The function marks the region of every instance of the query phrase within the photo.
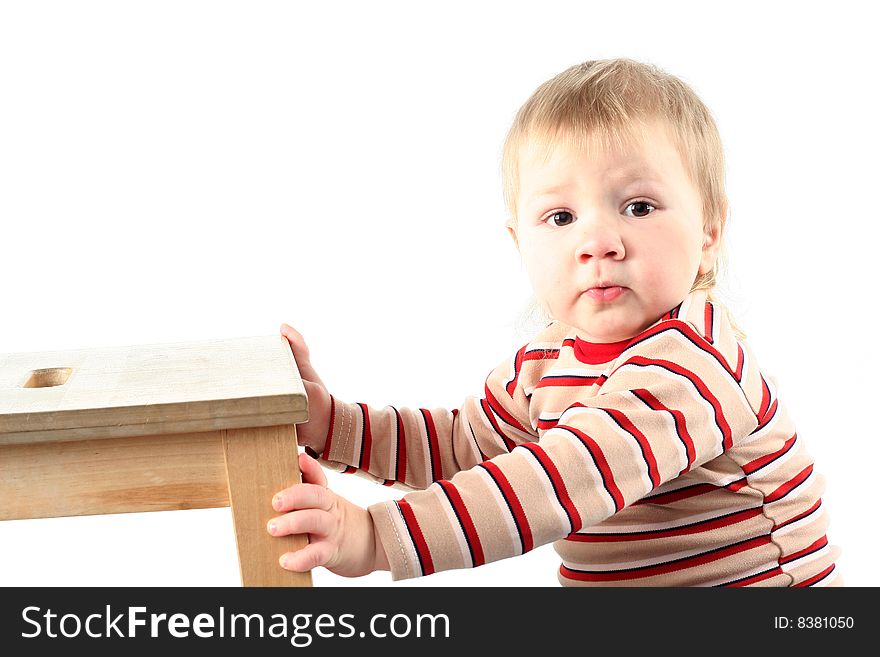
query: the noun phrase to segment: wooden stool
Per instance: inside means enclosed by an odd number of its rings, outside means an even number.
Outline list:
[[[311,573],[293,573],[282,569],[277,560],[286,551],[296,550],[307,544],[307,535],[272,538],[265,529],[269,519],[278,515],[271,507],[272,494],[300,481],[295,425],[308,420],[307,396],[286,338],[274,336],[198,342],[37,353],[0,354],[0,520],[222,507],[231,505],[243,586],[311,586]]]

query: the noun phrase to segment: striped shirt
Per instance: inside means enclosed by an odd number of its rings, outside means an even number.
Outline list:
[[[774,381],[763,375],[747,343],[738,340],[722,306],[697,290],[638,336],[620,343],[598,344],[583,341],[570,326],[554,321],[488,375],[482,398],[468,397],[458,410],[376,407],[332,399],[331,425],[323,454],[317,455],[323,466],[409,490],[403,497],[369,506],[395,580],[456,568],[468,568],[520,554],[551,541],[562,559],[557,579],[566,586],[805,586],[843,583],[834,568],[840,549],[826,540],[827,517],[821,498],[825,485],[777,394]]]

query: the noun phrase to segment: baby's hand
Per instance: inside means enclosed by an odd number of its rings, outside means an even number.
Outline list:
[[[287,324],[281,324],[281,333],[287,339],[292,351],[308,397],[309,409],[309,421],[296,426],[297,436],[299,445],[311,447],[314,451],[320,454],[324,449],[330,424],[330,410],[331,404],[330,395],[326,387],[312,366],[310,360],[309,350],[302,335]]]
[[[271,502],[276,511],[288,513],[270,520],[267,531],[274,536],[308,533],[309,545],[295,552],[284,553],[279,561],[283,568],[296,572],[303,572],[322,565],[339,576],[358,577],[380,569],[389,570],[382,543],[375,534],[374,524],[368,511],[335,494],[327,488],[327,479],[319,463],[303,452],[298,457],[304,483],[292,486],[276,494]]]

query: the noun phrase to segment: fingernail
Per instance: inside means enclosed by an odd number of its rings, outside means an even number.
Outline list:
[[[268,529],[269,533],[274,535],[276,530],[276,526],[274,522],[270,522],[268,525]]]
[[[280,560],[281,567],[287,569],[288,565],[288,561],[286,557],[282,556]]]
[[[273,499],[272,504],[274,509],[279,510],[280,510],[282,505],[282,501],[280,496],[275,496]]]

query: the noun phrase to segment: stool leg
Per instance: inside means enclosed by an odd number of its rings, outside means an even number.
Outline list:
[[[311,572],[297,573],[284,570],[278,562],[283,553],[299,549],[307,544],[307,535],[273,537],[266,530],[268,521],[279,514],[271,507],[272,495],[302,480],[298,465],[298,452],[294,425],[223,430],[223,440],[230,499],[237,542],[242,583],[244,587],[312,586]]]

